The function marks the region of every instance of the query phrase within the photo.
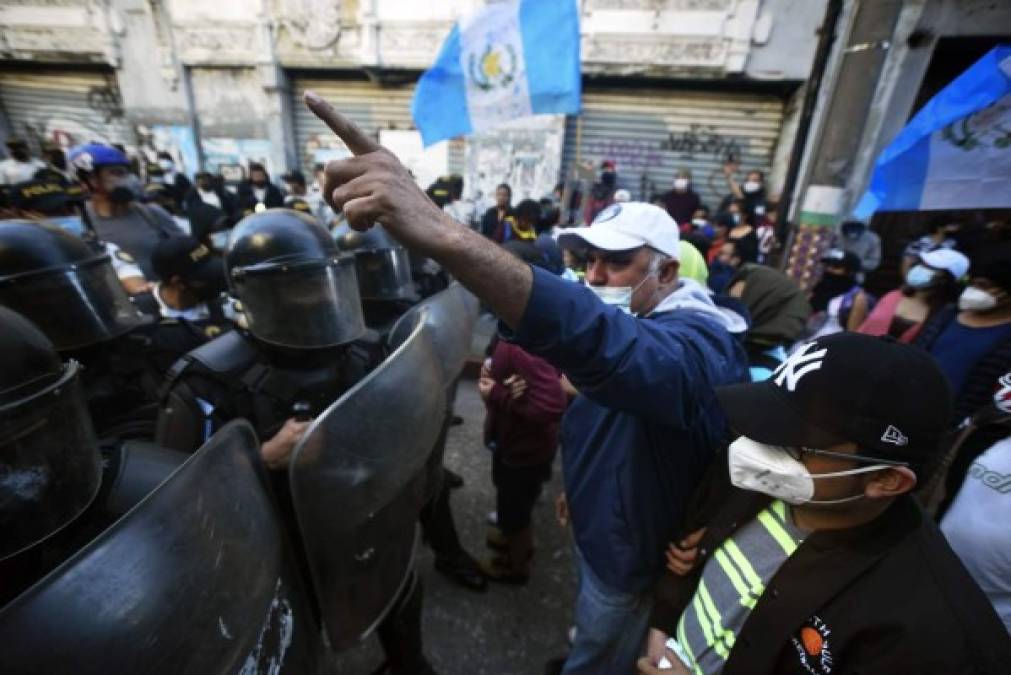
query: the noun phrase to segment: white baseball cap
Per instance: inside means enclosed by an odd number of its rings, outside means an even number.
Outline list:
[[[948,271],[956,281],[962,279],[968,271],[970,264],[969,258],[954,249],[940,248],[933,251],[925,252],[920,254],[920,259],[926,264],[933,268]]]
[[[641,202],[613,203],[601,211],[590,226],[563,229],[558,237],[559,246],[572,248],[584,244],[605,251],[625,251],[648,246],[676,260],[680,258],[679,231],[676,223],[665,210],[654,205]]]

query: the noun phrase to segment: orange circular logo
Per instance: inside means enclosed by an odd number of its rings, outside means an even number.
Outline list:
[[[803,627],[800,633],[801,640],[807,653],[812,656],[816,656],[820,654],[823,648],[824,640],[818,631],[811,627]]]

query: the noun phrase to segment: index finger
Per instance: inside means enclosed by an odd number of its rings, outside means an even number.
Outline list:
[[[329,103],[313,91],[307,89],[304,93],[304,101],[309,109],[332,131],[343,141],[351,152],[356,156],[373,152],[382,148],[377,142],[365,134],[352,122],[342,115]]]

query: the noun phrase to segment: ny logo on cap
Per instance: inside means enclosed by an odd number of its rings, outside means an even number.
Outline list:
[[[775,384],[782,387],[785,381],[787,390],[793,392],[801,379],[806,375],[821,368],[824,358],[827,353],[827,348],[808,353],[811,349],[815,347],[817,343],[811,342],[802,346],[799,350],[795,352],[774,371],[773,376]]]
[[[899,446],[904,446],[908,444],[908,437],[903,434],[900,430],[893,425],[889,425],[886,429],[881,438],[881,442],[890,443]]]

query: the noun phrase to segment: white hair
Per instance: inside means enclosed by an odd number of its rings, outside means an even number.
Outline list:
[[[657,274],[664,263],[674,259],[667,254],[652,248],[648,248],[651,255],[647,272],[649,274]]]

